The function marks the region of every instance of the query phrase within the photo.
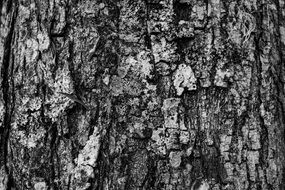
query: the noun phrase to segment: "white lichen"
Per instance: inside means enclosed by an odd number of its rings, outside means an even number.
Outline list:
[[[142,78],[151,77],[152,74],[151,73],[153,69],[153,65],[151,63],[152,56],[150,51],[141,50],[143,51],[139,52],[136,56],[130,56],[125,59],[124,64],[123,64],[125,68],[120,68],[120,71],[124,71],[126,72],[122,73],[122,76],[125,76],[127,71],[130,69],[134,74],[135,72],[137,76]]]
[[[280,31],[281,41],[285,46],[285,27],[284,26],[280,26],[279,29]]]
[[[153,55],[154,57],[155,63],[157,63],[161,61],[170,62],[174,62],[178,60],[179,60],[179,56],[177,53],[177,47],[175,43],[171,42],[170,42],[165,38],[159,38],[153,35],[151,36],[152,44]]]
[[[140,68],[139,69],[141,73],[142,77],[151,76],[151,73],[153,69],[153,65],[151,63],[151,52],[147,51],[141,51],[137,56],[138,63]]]
[[[258,151],[248,151],[247,154],[247,160],[249,175],[250,180],[252,181],[256,181],[257,179],[256,166],[257,166],[259,162],[259,158],[260,156]]]
[[[194,36],[194,24],[192,22],[183,20],[180,20],[178,24],[178,29],[177,36],[181,38],[186,37],[190,37]]]
[[[174,86],[177,92],[177,95],[181,95],[183,93],[184,89],[185,88],[187,88],[189,90],[195,90],[197,89],[196,82],[197,80],[191,67],[184,64],[180,64],[174,75]]]
[[[222,87],[226,87],[228,86],[228,82],[224,79],[228,78],[228,79],[233,76],[233,74],[230,70],[226,70],[224,71],[220,69],[218,69],[215,76],[214,84],[217,86]]]
[[[169,157],[170,165],[174,168],[178,168],[180,165],[182,160],[181,159],[182,153],[179,151],[172,151],[171,153],[170,151]]]
[[[4,101],[1,97],[0,102],[0,123],[1,125],[4,120],[4,116],[6,111],[5,109],[4,102]]]
[[[88,141],[87,141],[85,146],[83,150],[80,153],[77,160],[77,164],[79,167],[82,166],[84,167],[87,166],[95,167],[98,154],[100,146],[100,137],[98,134],[94,134],[90,136]],[[86,170],[89,175],[93,170],[94,169],[89,170],[88,167]]]
[[[14,133],[15,138],[16,138],[21,145],[30,149],[32,148],[36,148],[41,139],[43,138],[45,134],[45,130],[42,128],[40,128],[36,130],[29,133],[28,135],[24,133],[25,132],[19,130],[17,133]],[[17,127],[17,123],[13,123],[15,130]]]
[[[75,180],[79,183],[85,180],[86,179],[94,177],[94,168],[96,165],[100,147],[100,139],[101,135],[98,128],[95,128],[93,133],[89,138],[89,139],[84,147],[80,152],[77,159],[75,159],[76,166],[73,170]],[[84,187],[76,188],[79,189],[87,189],[90,185],[90,183],[85,183]]]
[[[66,108],[70,106],[73,102],[71,99],[66,96],[64,96],[59,93],[65,93],[70,94],[74,93],[74,89],[73,84],[67,64],[65,64],[63,68],[64,69],[58,69],[56,73],[56,77],[54,83],[51,83],[50,86],[54,91],[55,93],[51,97],[47,99],[45,103],[50,105],[49,111],[47,114],[53,121],[57,120],[58,116],[66,110]]]
[[[48,49],[49,45],[50,45],[50,41],[48,36],[47,33],[38,33],[37,37],[39,44],[39,50],[42,51]]]
[[[154,129],[152,135],[151,139],[155,142],[150,143],[150,145],[156,152],[157,150],[157,153],[162,155],[166,155],[165,138],[165,128],[159,128],[155,130]]]
[[[180,134],[179,138],[179,142],[182,144],[188,144],[188,143],[190,139],[190,135],[188,131],[181,131]]]
[[[5,170],[4,166],[3,165],[0,169],[0,189],[7,189],[8,181],[8,176]]]
[[[167,31],[171,28],[169,28],[169,23],[164,21],[159,21],[161,22],[155,21],[149,21],[148,25],[148,29],[149,33],[158,33]]]
[[[45,182],[39,182],[35,184],[34,187],[35,190],[47,190],[48,188]]]
[[[109,85],[110,79],[110,75],[106,75],[103,79],[103,83],[106,85]]]
[[[165,122],[167,122],[166,120],[169,118],[169,119],[174,120],[175,123],[177,123],[178,111],[178,107],[180,103],[180,98],[169,98],[164,100],[162,109],[164,116]],[[169,127],[173,125],[169,125],[166,123],[166,127],[172,128],[174,127]]]
[[[39,45],[37,41],[38,40],[32,39],[28,39],[26,42],[26,46],[27,48],[25,50],[25,57],[27,62],[30,63],[35,62],[39,55],[38,47],[39,49]]]

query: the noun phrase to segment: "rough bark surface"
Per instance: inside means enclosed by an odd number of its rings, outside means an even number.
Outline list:
[[[19,189],[52,190],[62,189],[91,190],[139,189],[152,190],[160,189],[221,190],[285,190],[285,90],[284,86],[285,76],[285,0],[279,0],[17,0],[0,0],[0,186],[1,190]]]

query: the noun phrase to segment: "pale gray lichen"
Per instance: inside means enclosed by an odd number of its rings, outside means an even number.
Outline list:
[[[249,175],[251,181],[255,181],[257,180],[256,167],[259,162],[259,156],[260,156],[258,151],[248,151],[247,154],[247,160]]]
[[[1,98],[0,101],[0,125],[3,126],[2,123],[4,120],[4,116],[6,111],[5,108],[3,101],[4,102],[3,98]]]
[[[94,168],[96,165],[100,147],[100,139],[101,135],[98,128],[95,128],[93,133],[89,138],[84,147],[80,152],[77,159],[75,160],[76,166],[73,170],[74,176],[74,177],[79,184],[81,184],[79,183],[86,180],[86,179],[94,177]],[[80,187],[79,189],[87,189],[90,185],[89,183],[85,183],[84,187]]]
[[[98,153],[100,145],[100,133],[99,135],[98,130],[97,127],[92,135],[91,135],[86,143],[86,144],[83,149],[80,153],[77,160],[77,165],[80,166],[80,165],[85,166],[89,165],[90,166],[95,166],[98,155]]]
[[[176,150],[180,148],[179,139],[179,130],[177,129],[167,129],[166,132],[166,137],[164,141],[165,141],[166,148],[169,150]]]
[[[141,51],[137,56],[139,68],[138,71],[139,69],[141,73],[141,77],[142,75],[145,79],[146,76],[151,77],[151,73],[153,69],[153,65],[151,63],[151,56],[152,56],[150,51]]]
[[[126,61],[124,65],[123,62],[123,60],[118,67],[117,70],[118,75],[120,78],[124,78],[127,74],[131,65],[129,63],[128,65]]]
[[[21,24],[25,23],[27,19],[29,19],[32,9],[31,11],[30,7],[25,6],[21,4],[19,4],[19,14],[18,16],[20,24]]]
[[[180,133],[179,140],[181,144],[188,144],[188,143],[190,139],[190,135],[188,131],[181,131]]]
[[[178,168],[180,165],[182,161],[181,156],[182,156],[182,152],[178,151],[172,151],[171,153],[170,151],[169,157],[170,161],[169,159],[170,165],[174,168]]]
[[[26,47],[27,47],[25,51],[25,58],[28,63],[30,63],[35,62],[39,55],[39,50],[38,52],[39,45],[37,41],[38,40],[33,39],[30,39],[26,40]]]
[[[167,41],[167,39],[162,37],[157,37],[153,35],[151,36],[152,44],[153,55],[154,57],[155,63],[157,63],[161,61],[170,62],[174,62],[178,60],[179,60],[179,53],[178,55],[176,51],[177,49],[176,43]]]
[[[205,27],[206,21],[205,16],[206,18],[207,12],[206,4],[202,3],[202,1],[198,1],[198,2],[194,4],[193,9],[192,7],[191,17],[194,18],[194,22],[193,23],[197,28],[201,28]]]
[[[183,92],[185,87],[186,88],[189,90],[195,90],[197,89],[196,82],[197,80],[191,67],[184,64],[180,64],[173,77],[174,77],[174,81],[173,81],[175,89],[176,89],[177,93],[177,95],[181,95]]]
[[[120,19],[121,21],[119,26],[120,30],[119,38],[124,41],[126,42],[135,43],[140,43],[140,40],[142,40],[141,36],[143,36],[144,30],[139,30],[136,28],[142,28],[143,24],[140,18],[136,17],[133,16],[137,14],[144,16],[141,14],[144,13],[143,8],[144,10],[145,6],[142,1],[136,1],[136,3],[133,3],[125,1],[123,6],[122,7],[120,11]]]
[[[160,62],[156,64],[156,69],[158,73],[164,76],[169,75],[170,73],[170,67],[167,63],[163,62]]]
[[[48,188],[48,187],[45,182],[39,182],[34,185],[35,190],[47,190]]]
[[[225,160],[226,161],[230,160],[229,159],[229,152],[228,152],[230,149],[230,145],[232,140],[232,136],[226,135],[221,135],[220,138],[221,143],[220,144],[220,149],[221,153]]]
[[[1,166],[0,173],[0,189],[7,189],[8,181],[8,176],[5,170],[4,165],[2,168]]]
[[[209,190],[210,188],[209,184],[208,184],[207,180],[204,180],[198,179],[194,181],[192,185],[190,190]]]
[[[182,20],[180,20],[178,24],[178,26],[177,31],[178,29],[177,35],[179,38],[188,37],[193,37],[194,35],[194,26],[193,22]]]
[[[21,104],[22,102],[23,107],[23,111],[29,111],[27,110],[36,111],[40,110],[42,101],[41,98],[37,97],[36,97],[32,99],[30,97],[26,96],[25,95],[22,99]]]
[[[152,148],[153,149],[158,152],[158,153],[162,155],[166,155],[165,138],[165,128],[157,128],[159,129],[153,130],[153,131],[151,139],[155,142],[154,143],[150,143],[150,145]]]
[[[260,132],[256,129],[252,130],[249,130],[248,137],[250,142],[250,146],[249,147],[253,150],[257,150],[261,148],[260,139]]]
[[[233,42],[238,45],[241,45],[242,39],[242,35],[241,35],[239,27],[232,23],[227,24],[229,25],[228,30],[229,36],[228,38]]]
[[[226,179],[230,181],[231,180],[233,180],[234,176],[234,172],[233,171],[234,167],[232,163],[228,162],[227,161],[224,165],[224,168],[226,172],[227,176],[227,178]]]
[[[113,76],[112,77],[110,84],[112,92],[112,93],[114,96],[118,96],[121,94],[126,93],[130,95],[135,96],[139,95],[143,90],[142,83],[138,82],[140,81],[132,80],[122,79],[121,77]]]
[[[228,78],[228,79],[233,76],[233,72],[229,70],[225,70],[225,71],[221,69],[218,69],[216,73],[214,83],[216,86],[223,87],[227,87],[228,85],[228,84],[227,80],[224,79]]]
[[[80,13],[83,17],[87,18],[90,17],[93,17],[97,15],[101,7],[97,4],[99,3],[95,1],[95,2],[91,0],[86,0],[85,3],[79,4],[78,8],[77,6],[76,9],[76,14],[77,12]],[[61,15],[61,17],[63,17],[66,15]]]
[[[79,115],[76,120],[77,120],[77,124],[78,128],[77,126],[78,131],[77,136],[78,134],[78,142],[81,146],[85,146],[87,141],[88,141],[90,128],[91,127],[90,124],[90,116],[82,114],[83,115]]]
[[[39,45],[39,49],[40,51],[44,51],[44,50],[48,49],[48,48],[50,44],[50,40],[48,35],[47,32],[43,31],[45,32],[42,32],[38,33],[37,37]]]
[[[38,143],[40,142],[40,138],[41,139],[45,136],[45,132],[47,132],[42,128],[40,128],[36,130],[29,133],[29,135],[27,135],[22,131],[19,130],[18,132],[14,134],[15,138],[19,140],[18,141],[21,145],[30,149],[32,148],[36,148]]]
[[[148,31],[150,34],[155,33],[159,33],[168,31],[170,28],[169,23],[165,21],[152,21],[148,22]]]
[[[280,26],[279,28],[281,37],[281,41],[285,46],[285,27],[284,26]]]
[[[164,114],[164,119],[165,127],[168,128],[172,128],[177,129],[179,128],[178,121],[178,107],[180,103],[180,98],[169,98],[164,100],[162,110]]]
[[[111,86],[112,94],[115,96],[119,96],[117,95],[123,94],[124,82],[124,81],[121,77],[113,76],[112,75],[111,81],[110,88]]]
[[[125,62],[125,70],[128,71],[129,67],[132,72],[137,73],[138,77],[144,78],[149,77],[151,78],[151,73],[153,69],[153,65],[151,63],[151,52],[147,50],[141,50],[136,56],[132,56],[126,57]]]
[[[57,22],[55,22],[52,32],[55,33],[60,34],[58,33],[63,33],[63,31],[66,25],[66,19],[67,21],[66,13],[65,9],[67,5],[67,3],[65,4],[63,3],[56,7],[58,8],[57,13],[55,17],[56,17]],[[83,11],[82,14],[87,13]]]
[[[153,130],[152,137],[151,137],[153,141],[155,141],[156,142],[151,144],[151,147],[158,152],[163,155],[165,155],[167,150],[179,149],[180,145],[180,140],[184,143],[189,142],[190,136],[186,130],[187,130],[187,128],[182,124],[181,126],[179,125],[180,121],[178,117],[178,110],[180,102],[180,98],[169,98],[164,100],[162,110],[164,117],[164,123],[163,128],[160,128]],[[180,134],[181,130],[185,130],[182,134]],[[181,122],[183,122],[182,119]]]
[[[206,6],[203,6],[203,5],[201,2],[199,6],[199,4],[194,5],[192,9],[192,13],[195,13],[197,18],[197,20],[203,20],[207,13],[206,10]]]
[[[74,91],[73,83],[71,78],[69,69],[67,64],[65,64],[63,68],[64,69],[58,69],[56,73],[56,75],[55,82],[50,84],[51,86],[49,87],[53,88],[55,93],[51,97],[47,99],[45,103],[51,105],[49,110],[47,114],[53,121],[56,121],[59,115],[65,111],[67,107],[71,106],[73,102],[73,101],[59,93],[57,92],[62,92],[70,94],[72,94]]]
[[[281,167],[278,167],[275,160],[273,159],[268,159],[268,168],[266,170],[266,174],[268,183],[270,184],[274,184],[275,179],[276,181],[275,175],[276,177],[278,173],[278,169],[280,173],[280,169],[279,168]]]
[[[143,121],[139,121],[135,122],[132,126],[131,124],[129,130],[130,130],[130,134],[133,134],[131,135],[137,137],[141,138],[145,138],[145,136],[143,132],[146,127],[142,122]]]
[[[189,4],[193,4],[197,2],[194,0],[179,0],[179,3],[184,4],[185,3]]]

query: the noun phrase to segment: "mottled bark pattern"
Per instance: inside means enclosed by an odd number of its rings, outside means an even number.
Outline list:
[[[74,189],[78,190],[139,189],[242,190],[251,189],[285,190],[285,90],[284,86],[285,36],[285,0],[93,0],[1,0],[0,5],[0,142],[0,190],[19,189]]]

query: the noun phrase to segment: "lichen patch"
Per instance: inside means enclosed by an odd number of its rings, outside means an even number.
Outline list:
[[[184,64],[180,64],[174,75],[174,86],[177,92],[177,95],[181,95],[183,93],[184,89],[185,88],[187,88],[189,90],[195,90],[197,89],[196,82],[197,80],[191,67]]]

